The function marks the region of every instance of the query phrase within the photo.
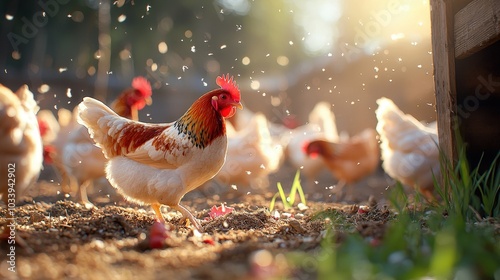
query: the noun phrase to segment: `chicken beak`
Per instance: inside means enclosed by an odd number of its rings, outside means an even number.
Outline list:
[[[147,97],[145,100],[146,105],[150,106],[151,104],[152,106],[152,98],[151,97]]]
[[[233,105],[237,108],[241,110],[243,109],[243,104],[242,106],[241,102],[235,102]]]

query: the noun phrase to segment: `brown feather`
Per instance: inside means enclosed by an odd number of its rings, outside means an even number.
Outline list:
[[[137,148],[141,146],[148,141],[156,137],[161,134],[164,130],[171,125],[149,125],[147,126],[141,123],[129,122],[119,133],[112,136],[107,136],[111,138],[109,143],[112,144],[113,150],[112,156],[117,156],[134,152]]]

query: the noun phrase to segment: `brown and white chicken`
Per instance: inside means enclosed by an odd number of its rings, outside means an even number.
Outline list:
[[[272,139],[269,129],[267,118],[261,113],[254,113],[244,128],[238,131],[234,129],[230,122],[226,122],[228,145],[226,161],[220,172],[216,175],[215,179],[223,184],[240,186],[240,188],[249,186],[251,189],[260,190],[267,188],[269,184],[268,175],[277,171],[283,161],[283,147],[277,142]]]
[[[335,192],[337,193],[342,190],[343,186],[357,182],[375,171],[379,165],[380,155],[376,131],[370,128],[364,130],[360,133],[348,139],[338,142],[334,142],[322,140],[316,140],[312,141],[304,147],[308,155],[312,157],[319,157],[325,165],[340,182]]]
[[[286,136],[288,139],[286,149],[286,156],[288,160],[295,169],[300,169],[302,174],[311,182],[316,179],[318,175],[325,167],[323,161],[319,158],[313,158],[308,156],[304,149],[304,145],[314,140],[323,140],[333,142],[339,142],[339,137],[336,125],[335,115],[331,109],[331,105],[326,102],[318,102],[309,115],[309,122],[290,131]]]
[[[79,199],[85,206],[89,208],[93,206],[89,200],[87,194],[87,188],[92,185],[94,180],[105,176],[105,166],[107,161],[99,148],[95,146],[94,142],[91,138],[86,127],[78,124],[67,136],[62,151],[62,162],[65,169],[69,176],[70,181],[72,185],[77,184],[79,191]],[[138,111],[152,103],[151,96],[152,92],[150,83],[143,77],[135,77],[132,82],[132,87],[124,91],[112,102],[111,107],[118,115],[138,121]]]
[[[434,186],[433,175],[437,177],[440,173],[439,153],[437,128],[428,127],[416,120],[413,116],[405,114],[395,105],[393,101],[387,98],[382,98],[376,101],[379,105],[376,111],[378,123],[376,128],[381,140],[380,146],[383,162],[382,167],[388,175],[404,184],[415,188],[421,192],[427,199],[434,199],[433,190]]]
[[[0,195],[6,207],[11,207],[20,199],[27,189],[35,183],[38,178],[42,165],[43,158],[42,141],[39,130],[36,113],[39,109],[33,95],[29,90],[27,85],[23,85],[14,93],[9,89],[0,84],[0,177],[2,180],[0,183]],[[9,217],[12,211],[7,211]]]
[[[230,75],[217,78],[216,82],[221,88],[210,91],[196,100],[182,117],[174,122],[162,124],[151,124],[134,121],[121,117],[99,101],[87,97],[79,106],[79,122],[87,127],[93,139],[102,150],[108,161],[106,168],[106,175],[112,186],[128,199],[132,201],[151,205],[158,219],[164,222],[161,210],[161,205],[167,205],[183,214],[198,230],[202,230],[201,226],[195,218],[180,202],[184,195],[215,176],[223,165],[226,157],[227,143],[225,119],[234,115],[237,108],[242,108],[240,101],[240,91]]]

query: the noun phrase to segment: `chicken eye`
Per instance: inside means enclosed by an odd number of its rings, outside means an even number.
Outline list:
[[[223,99],[223,100],[227,99],[227,95],[223,94],[221,95],[221,99]]]

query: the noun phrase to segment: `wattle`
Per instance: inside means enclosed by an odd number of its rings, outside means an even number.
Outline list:
[[[233,116],[235,114],[236,110],[237,109],[233,106],[228,106],[230,107],[226,107],[220,110],[221,115],[225,118],[229,118]]]

